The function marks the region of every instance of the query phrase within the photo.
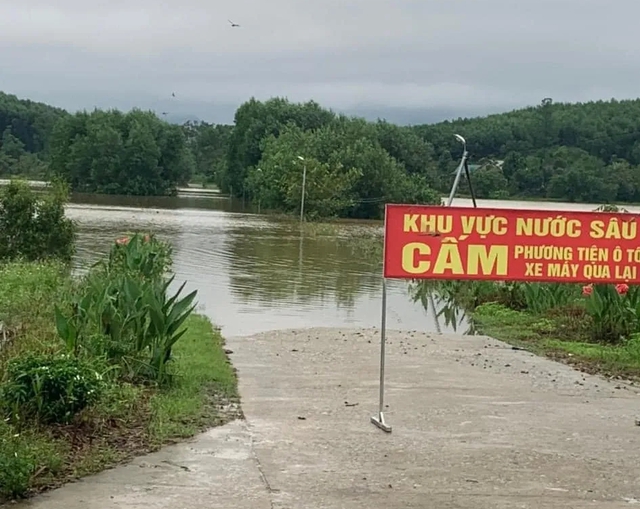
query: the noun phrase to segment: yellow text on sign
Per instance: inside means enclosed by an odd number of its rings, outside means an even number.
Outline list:
[[[402,267],[405,272],[416,275],[430,273],[437,275],[442,275],[448,273],[455,275],[491,275],[506,276],[508,269],[508,246],[467,245],[466,267],[463,263],[459,246],[455,243],[442,243],[437,253],[433,257],[431,246],[418,242],[412,242],[405,245],[402,250]]]

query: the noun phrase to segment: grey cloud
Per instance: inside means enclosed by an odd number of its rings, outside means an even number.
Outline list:
[[[615,5],[602,0],[320,0],[313,2],[297,0],[244,0],[226,1],[184,0],[171,4],[141,0],[82,2],[75,0],[31,1],[0,6],[0,89],[74,109],[101,107],[156,107],[205,119],[231,121],[230,112],[251,95],[263,99],[276,95],[296,100],[315,99],[328,107],[349,112],[366,112],[368,117],[410,118],[425,112],[425,122],[441,115],[471,115],[538,103],[543,96],[563,101],[636,97],[636,84],[640,79],[640,46],[635,26],[640,10],[638,0],[616,0]],[[243,25],[237,30],[228,26],[228,18]],[[178,98],[169,100],[174,90]]]

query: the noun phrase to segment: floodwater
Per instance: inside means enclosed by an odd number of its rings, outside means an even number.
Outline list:
[[[226,336],[250,334],[274,329],[324,326],[347,327],[379,327],[381,318],[381,252],[374,234],[382,232],[381,222],[356,222],[327,225],[309,225],[302,229],[295,219],[284,220],[251,212],[240,203],[221,196],[162,198],[142,198],[88,195],[74,195],[68,209],[68,216],[77,221],[79,227],[78,250],[74,266],[81,271],[108,250],[115,238],[136,231],[153,232],[173,245],[176,283],[186,282],[185,291],[198,290],[199,310],[207,314]],[[432,307],[413,302],[407,281],[389,281],[387,328],[450,332],[454,329],[436,316]],[[478,202],[481,207],[574,210],[592,210],[597,206],[553,203],[488,201]],[[464,333],[469,325],[464,318],[456,329]],[[471,206],[470,200],[459,199],[453,205]]]
[[[114,239],[134,231],[151,231],[173,245],[176,283],[186,282],[185,292],[198,289],[199,309],[210,317],[226,336],[243,335],[275,329],[326,326],[380,327],[381,318],[381,261],[380,240],[374,234],[383,232],[380,221],[325,225],[309,225],[303,229],[294,218],[285,220],[243,211],[243,206],[224,197],[141,198],[86,195],[74,195],[66,214],[78,222],[79,234],[75,265],[80,271],[108,251]],[[436,322],[433,310],[412,301],[407,282],[393,281],[388,284],[388,303],[387,326],[393,328],[433,331],[448,331],[452,328]]]

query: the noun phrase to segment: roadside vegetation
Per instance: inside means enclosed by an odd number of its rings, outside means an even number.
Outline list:
[[[194,313],[197,292],[185,293],[183,285],[178,288],[171,274],[171,247],[152,235],[139,232],[114,241],[109,253],[81,277],[73,277],[69,265],[75,238],[75,226],[63,214],[66,195],[61,185],[45,194],[31,192],[27,185],[14,182],[0,191],[0,360],[0,500],[22,497],[102,469],[238,416],[235,375],[224,351],[223,339],[206,318]]]
[[[448,282],[434,285],[419,283],[412,288],[415,299],[425,301],[425,292],[435,292],[436,298],[443,306],[440,313],[448,324],[459,323],[461,307],[471,319],[473,330],[542,355],[571,364],[583,371],[617,377],[640,380],[640,287],[623,285],[584,285],[531,283]]]
[[[463,312],[472,319],[472,330],[543,355],[571,364],[584,371],[611,376],[640,380],[640,286],[630,286],[626,284],[587,284],[533,283],[477,281],[454,281],[438,282],[413,282],[411,289],[414,300],[421,302],[425,307],[431,305],[429,295],[434,295],[441,306],[440,314],[447,324],[458,326]],[[612,206],[602,206],[596,210],[627,212]]]

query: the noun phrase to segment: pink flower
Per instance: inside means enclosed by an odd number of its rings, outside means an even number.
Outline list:
[[[115,241],[117,245],[126,245],[129,243],[130,239],[129,237],[124,237],[120,238]]]
[[[149,242],[150,240],[150,235],[148,234],[147,233],[144,237],[144,242]]]
[[[620,283],[615,286],[616,290],[618,294],[623,295],[627,294],[629,290],[629,286],[628,285],[624,283]]]
[[[593,286],[594,285],[590,284],[582,287],[582,295],[585,296],[590,296],[593,292]]]

